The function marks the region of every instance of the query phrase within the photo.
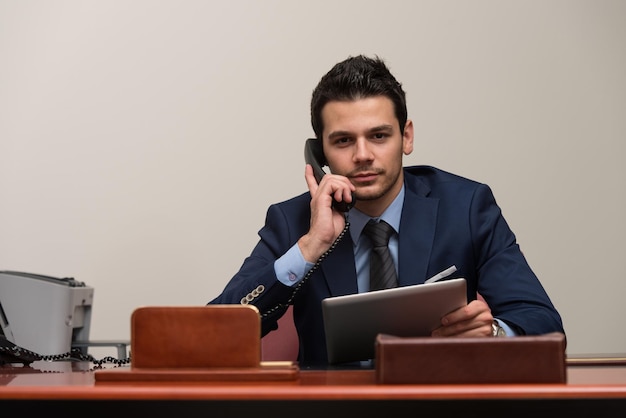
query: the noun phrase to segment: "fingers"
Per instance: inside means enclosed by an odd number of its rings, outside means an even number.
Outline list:
[[[469,304],[450,313],[446,315],[442,318],[442,325],[449,325],[458,322],[465,321],[471,318],[473,318],[485,313],[491,316],[490,308],[488,306],[484,301],[478,300],[472,300]]]
[[[453,325],[440,327],[434,330],[431,334],[434,337],[492,337],[492,332],[491,323],[487,324],[473,322],[475,323],[457,323]]]
[[[352,193],[356,188],[345,176],[329,174],[323,176],[321,182],[318,184],[311,166],[307,163],[305,170],[305,179],[311,195],[315,201],[313,205],[317,206],[317,202],[321,202],[322,205],[330,207],[331,203],[331,199],[341,202],[342,201],[349,203],[352,203]]]
[[[345,226],[345,216],[341,213],[332,209],[333,192],[335,192],[346,187],[346,182],[350,185],[349,180],[342,176],[325,175],[318,186],[312,167],[307,163],[305,171],[305,177],[311,196],[311,215],[309,231],[304,236],[299,239],[298,244],[305,259],[311,262],[316,260],[329,248],[339,235]]]
[[[432,336],[484,337],[492,335],[491,326],[493,319],[491,312],[488,306],[484,301],[476,300],[471,302],[467,305],[452,312],[443,317],[441,321],[442,326],[433,331]]]
[[[314,175],[312,166],[310,164],[306,164],[305,171],[305,180],[307,184],[309,190],[312,196],[314,195],[318,188],[318,184],[316,180]]]

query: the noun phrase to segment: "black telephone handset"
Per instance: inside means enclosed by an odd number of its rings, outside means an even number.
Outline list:
[[[287,310],[289,305],[292,305],[297,293],[319,267],[322,262],[336,247],[343,238],[348,232],[350,225],[346,217],[344,229],[340,233],[331,246],[318,259],[301,280],[294,287],[290,297],[285,303],[280,303],[262,313],[260,318],[264,319],[276,314],[281,316]],[[305,146],[305,162],[311,165],[316,179],[319,184],[322,178],[326,174],[322,167],[326,165],[326,161],[324,156],[321,142],[315,138],[306,139]],[[342,212],[347,212],[353,207],[356,200],[353,192],[352,197],[352,202],[339,202],[334,199],[332,201],[333,207]]]
[[[321,141],[315,138],[308,138],[305,143],[305,162],[311,165],[313,169],[315,177],[318,183],[321,181],[322,177],[326,174],[322,167],[327,165],[324,155]],[[342,212],[348,212],[354,205],[356,200],[353,192],[352,197],[352,202],[348,203],[343,201],[339,202],[333,198],[332,207]]]

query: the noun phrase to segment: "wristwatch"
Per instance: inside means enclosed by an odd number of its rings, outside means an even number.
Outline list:
[[[492,336],[495,337],[506,337],[506,333],[504,329],[500,325],[497,320],[494,319],[492,323]]]

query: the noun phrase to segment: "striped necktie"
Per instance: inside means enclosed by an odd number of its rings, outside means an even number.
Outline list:
[[[394,230],[389,224],[383,221],[378,222],[372,218],[365,226],[363,232],[369,237],[372,242],[373,246],[370,256],[370,291],[396,287],[397,285],[397,278],[395,266],[390,252],[388,246],[389,239]]]

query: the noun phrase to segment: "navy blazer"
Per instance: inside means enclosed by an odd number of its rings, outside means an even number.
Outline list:
[[[405,196],[400,223],[398,266],[398,280],[400,286],[423,283],[426,279],[453,265],[458,268],[453,277],[463,277],[467,280],[468,302],[477,298],[477,291],[490,306],[493,316],[505,321],[520,334],[534,335],[552,332],[564,332],[561,318],[538,279],[529,266],[488,186],[429,166],[404,167]],[[264,226],[259,232],[260,240],[221,294],[208,303],[213,304],[240,303],[243,297],[260,309],[262,316],[262,330],[263,336],[277,327],[277,320],[286,310],[288,301],[292,301],[295,326],[298,332],[300,347],[298,361],[303,365],[327,364],[327,359],[321,302],[326,297],[357,293],[357,282],[353,246],[350,235],[346,234],[313,274],[294,294],[294,289],[279,282],[274,271],[274,261],[281,256],[308,231],[310,220],[310,194],[306,193],[269,207]]]

